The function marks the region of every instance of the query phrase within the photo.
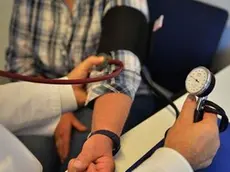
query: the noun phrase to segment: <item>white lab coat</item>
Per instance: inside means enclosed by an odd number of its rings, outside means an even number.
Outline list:
[[[31,134],[52,135],[59,119],[61,114],[68,111],[73,111],[77,109],[77,106],[74,94],[73,93],[72,86],[38,84],[26,82],[18,82],[2,85],[0,85],[0,123],[12,132],[16,133],[25,134]]]

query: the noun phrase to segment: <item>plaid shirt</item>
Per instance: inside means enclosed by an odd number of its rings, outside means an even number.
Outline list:
[[[10,28],[10,38],[6,58],[7,63],[6,67],[9,71],[32,76],[42,75],[49,78],[55,78],[64,76],[69,72],[77,65],[87,57],[96,53],[99,44],[101,31],[101,21],[106,12],[113,7],[123,5],[134,7],[144,13],[148,18],[148,9],[146,0],[75,0],[72,14],[63,0],[15,0],[14,5]],[[111,55],[124,62],[125,66],[125,70],[116,78],[106,81],[90,84],[87,85],[88,95],[87,103],[99,96],[109,92],[118,92],[126,94],[133,98],[140,84],[141,79],[140,74],[140,64],[138,59],[132,52],[123,50],[111,52]],[[101,71],[92,71],[90,76],[95,77],[101,75],[107,74],[113,70],[115,66],[111,66]]]

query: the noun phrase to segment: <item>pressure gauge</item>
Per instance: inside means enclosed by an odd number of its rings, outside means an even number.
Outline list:
[[[203,67],[198,67],[194,69],[188,74],[185,84],[187,92],[198,97],[204,97],[209,95],[213,89],[215,85],[215,78],[214,76],[207,68]]]

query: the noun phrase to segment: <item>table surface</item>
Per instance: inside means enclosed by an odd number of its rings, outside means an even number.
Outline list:
[[[168,106],[155,114],[122,136],[121,141],[121,149],[115,159],[116,165],[116,172],[123,172],[129,168],[133,164],[150,149],[160,141],[164,136],[165,131],[170,127],[171,127],[175,120],[175,116],[174,112],[172,108]],[[216,84],[215,88],[209,97],[209,100],[212,100],[223,108],[224,108],[229,118],[230,118],[230,103],[227,99],[230,94],[230,65],[219,72],[216,76]],[[175,101],[178,108],[180,110],[187,95],[185,95]]]

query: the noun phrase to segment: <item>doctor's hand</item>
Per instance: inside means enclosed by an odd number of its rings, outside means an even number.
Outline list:
[[[90,56],[76,67],[67,75],[68,79],[80,79],[87,78],[89,74],[92,70],[93,67],[102,64],[104,61],[104,57]],[[76,99],[78,106],[83,106],[85,102],[87,95],[86,91],[84,87],[84,85],[72,85],[73,89]]]
[[[81,152],[77,158],[70,161],[68,167],[68,172],[114,172],[115,166],[112,151],[113,144],[111,139],[105,136],[101,135],[93,135],[86,141]]]
[[[194,116],[194,112],[196,107],[196,99],[192,96],[188,96],[184,104],[180,115],[174,125],[169,131],[167,135],[165,143],[165,147],[171,148],[175,150],[185,157],[190,164],[194,170],[196,170],[208,167],[211,163],[219,148],[220,144],[219,136],[219,132],[217,124],[217,117],[215,114],[205,113],[203,120],[197,123],[193,123]]]

